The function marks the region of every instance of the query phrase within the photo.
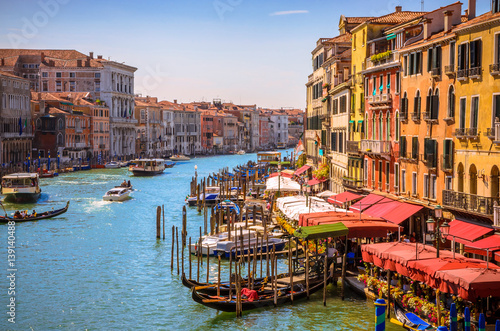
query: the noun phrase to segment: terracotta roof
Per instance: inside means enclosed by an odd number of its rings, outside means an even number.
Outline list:
[[[468,17],[466,15],[462,15],[461,18],[461,22],[464,23],[468,21]]]
[[[352,51],[350,47],[349,49],[346,50],[340,54],[336,55],[336,57],[341,58],[350,58],[351,56]]]
[[[328,40],[326,43],[335,43],[346,42],[350,42],[351,40],[352,35],[351,34],[347,32],[348,33],[345,33],[336,37],[334,37]]]
[[[359,24],[371,19],[373,19],[373,17],[345,17],[347,24]]]
[[[19,79],[25,79],[21,77],[20,77],[8,72],[2,71],[0,69],[0,75]],[[26,81],[28,81],[27,79]]]
[[[461,24],[456,27],[456,30],[460,30],[468,27],[486,22],[490,20],[500,19],[500,12],[494,14],[490,11],[489,11],[466,22]]]
[[[423,15],[427,13],[425,12],[402,11],[400,12],[395,12],[382,16],[374,18],[366,21],[370,23],[395,24],[398,24],[415,18]]]
[[[31,92],[31,99],[35,101],[39,101],[43,100],[47,101],[64,102],[66,103],[71,102],[70,100],[63,98],[59,96],[55,93],[39,92]]]
[[[90,59],[87,55],[75,50],[61,50],[39,49],[0,49],[0,58],[4,58],[4,66],[13,66],[21,59],[30,57],[34,57],[28,60],[40,62],[41,66],[72,67],[77,67],[79,59],[81,62],[81,66],[85,66],[86,61],[88,60],[88,67],[104,67],[97,59]],[[45,58],[42,63],[42,52]]]
[[[183,109],[181,105],[168,101],[164,100],[159,102],[158,103],[162,109],[171,110],[183,110]]]
[[[49,114],[69,114],[69,112],[62,110],[56,107],[49,107]]]

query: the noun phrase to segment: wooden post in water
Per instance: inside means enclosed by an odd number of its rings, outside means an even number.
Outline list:
[[[202,238],[202,234],[201,227],[200,225],[199,230],[200,244],[199,242],[200,250],[199,248],[200,256],[200,261],[202,267],[203,265],[203,258],[202,260],[203,253]]]
[[[221,258],[219,254],[218,257],[218,265],[217,286],[217,296],[220,297],[220,284],[221,276],[220,278],[221,266]]]
[[[157,206],[156,224],[156,238],[159,239],[161,238],[161,222],[160,224],[161,216],[161,207],[159,206]]]
[[[215,225],[214,208],[210,208],[211,212],[210,221],[210,235],[213,235],[214,233]]]
[[[276,250],[275,244],[273,244],[273,253],[274,269],[274,281],[275,285],[274,294],[274,305],[276,308],[277,304],[277,283],[278,275]]]
[[[248,225],[248,208],[246,208],[245,211],[245,226],[247,229]]]
[[[201,187],[200,189],[200,184],[198,184],[197,187],[197,211],[198,213],[201,212],[201,206],[200,193]]]
[[[199,282],[200,278],[200,269],[201,251],[201,245],[202,241],[201,232],[200,235],[198,243],[196,252],[197,258],[197,282]]]
[[[272,302],[276,302],[276,293],[277,295],[275,288],[274,270],[274,260],[272,252],[271,255],[271,271],[270,275],[271,287],[273,291],[273,295],[274,301]]]
[[[207,226],[208,212],[206,206],[206,202],[204,199],[203,204],[204,220],[204,234],[207,235]]]
[[[345,247],[345,251],[343,256],[342,265],[341,286],[342,284],[341,295],[341,299],[344,300],[345,290],[345,281],[346,267],[347,251],[347,247]]]
[[[248,283],[247,287],[250,288],[251,282],[251,248],[250,231],[248,230],[248,266]]]
[[[288,252],[289,264],[289,273],[291,289],[291,304],[293,304],[293,276],[292,257],[292,253],[291,242],[291,238],[289,238],[289,242],[288,244],[289,248]]]
[[[172,226],[172,241],[171,258],[171,271],[173,271],[174,261],[174,255],[175,237],[175,226]]]
[[[267,234],[268,233],[264,233],[264,234],[266,237],[266,274],[268,278],[269,276],[269,244],[269,238]]]
[[[189,237],[189,247],[188,251],[189,259],[189,279],[192,279],[192,258],[191,254],[192,256],[190,249],[191,251],[191,237]]]
[[[253,206],[253,212],[252,210],[253,214],[253,221],[252,223],[255,227],[256,223],[256,205]]]
[[[164,205],[162,205],[163,222],[163,240],[165,240],[165,218]]]
[[[206,277],[207,281],[205,282],[209,283],[209,270],[210,272],[209,265],[209,259],[210,255],[208,254],[207,254],[207,279]]]
[[[327,277],[328,269],[327,262],[328,254],[325,254],[324,265],[324,279],[323,296],[323,303],[325,307],[326,305],[326,295]]]
[[[309,300],[309,267],[310,269],[309,262],[309,253],[308,246],[305,250],[305,265],[306,263],[305,270],[306,289],[307,300],[308,298]]]
[[[233,250],[234,246],[232,247],[230,247],[229,254],[229,298],[231,298],[232,290],[232,258]]]
[[[179,264],[179,240],[178,233],[178,229],[176,226],[176,244],[177,248],[176,252],[177,268],[177,273],[179,276],[180,271]]]
[[[187,235],[187,216],[186,207],[184,204],[182,211],[182,251],[183,251],[186,245]]]
[[[263,236],[261,236],[260,239],[260,271],[260,278],[262,278],[263,268],[263,253],[262,249],[263,245]],[[258,242],[259,235],[257,235],[257,236],[257,244],[259,241]]]

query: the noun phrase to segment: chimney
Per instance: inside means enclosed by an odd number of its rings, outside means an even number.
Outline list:
[[[431,25],[432,19],[428,18],[425,18],[423,21],[424,25],[423,34],[423,38],[426,39],[430,38],[431,34],[430,23]]]
[[[476,17],[476,0],[468,0],[468,16],[467,14],[468,20],[470,20]]]
[[[89,55],[90,59],[94,59],[93,58],[94,53],[93,52],[89,52]]]
[[[45,56],[44,52],[41,52],[41,61],[42,63],[45,62]]]
[[[395,12],[402,12],[402,6],[396,6],[395,8]]]
[[[174,104],[177,104],[177,99],[174,99]]]
[[[98,59],[102,59],[102,55],[98,55],[97,57]]]
[[[448,10],[443,12],[444,14],[444,32],[447,32],[451,31],[452,27],[452,14],[453,12]]]

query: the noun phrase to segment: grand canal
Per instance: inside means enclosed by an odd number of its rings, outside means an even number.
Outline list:
[[[141,329],[193,330],[198,329],[298,329],[369,330],[374,328],[374,306],[349,294],[344,302],[336,296],[336,288],[330,285],[327,306],[323,306],[321,294],[315,294],[310,300],[279,308],[247,312],[239,320],[232,314],[218,312],[194,303],[187,288],[183,287],[177,273],[170,270],[171,240],[168,232],[166,241],[155,239],[155,224],[156,206],[164,204],[167,228],[180,224],[182,207],[189,188],[189,182],[194,174],[194,165],[198,165],[198,176],[205,176],[223,167],[232,167],[257,158],[255,154],[195,158],[166,171],[162,176],[137,178],[130,175],[126,168],[85,171],[65,174],[53,179],[42,179],[43,196],[37,205],[25,205],[28,210],[35,208],[39,211],[63,207],[66,201],[71,201],[69,211],[56,219],[16,224],[16,324],[7,322],[6,306],[9,302],[7,271],[7,225],[0,225],[1,239],[0,305],[3,309],[0,321],[0,330],[25,330],[72,329],[76,330]],[[121,203],[102,202],[102,195],[110,188],[121,183],[125,179],[130,180],[136,190],[131,200]],[[188,235],[196,237],[204,218],[193,209],[188,208]],[[212,259],[210,276],[215,281],[217,264]],[[17,206],[6,204],[7,210],[13,211]],[[225,280],[228,272],[224,265],[222,270]],[[388,325],[387,330],[400,330],[394,326]],[[206,264],[202,274],[206,275]]]

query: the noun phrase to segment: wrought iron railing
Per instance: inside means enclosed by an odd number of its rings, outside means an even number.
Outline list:
[[[462,192],[458,192],[450,190],[443,190],[443,197],[442,201],[444,206],[447,207],[465,211],[474,212],[479,214],[488,215],[488,216],[493,215],[494,210],[494,206],[500,202],[500,197],[486,197]]]
[[[474,78],[480,77],[481,75],[482,68],[480,67],[469,68],[469,74],[468,72],[469,77]]]
[[[468,128],[467,131],[467,136],[470,137],[476,137],[478,136],[480,131],[479,132],[478,128]]]
[[[445,74],[450,75],[454,74],[455,72],[455,70],[454,65],[446,65],[445,68]]]
[[[467,133],[467,129],[465,128],[456,128],[454,134],[455,136],[460,138],[461,137],[465,137]]]
[[[399,114],[400,118],[400,121],[406,121],[408,118],[408,112],[406,110],[402,110]]]
[[[441,68],[437,67],[439,68],[432,68],[431,71],[431,76],[434,77],[439,77],[441,74]]]
[[[468,77],[468,70],[466,69],[459,69],[461,70],[457,70],[457,78],[458,80],[465,79]]]
[[[363,181],[359,179],[347,177],[343,177],[342,182],[344,187],[355,189],[359,189],[363,187]]]
[[[490,67],[490,72],[492,75],[496,75],[500,74],[500,63],[496,63],[498,64],[491,64]]]
[[[412,120],[415,121],[420,121],[421,117],[421,113],[419,112],[414,112],[416,111],[412,112],[411,117]]]

